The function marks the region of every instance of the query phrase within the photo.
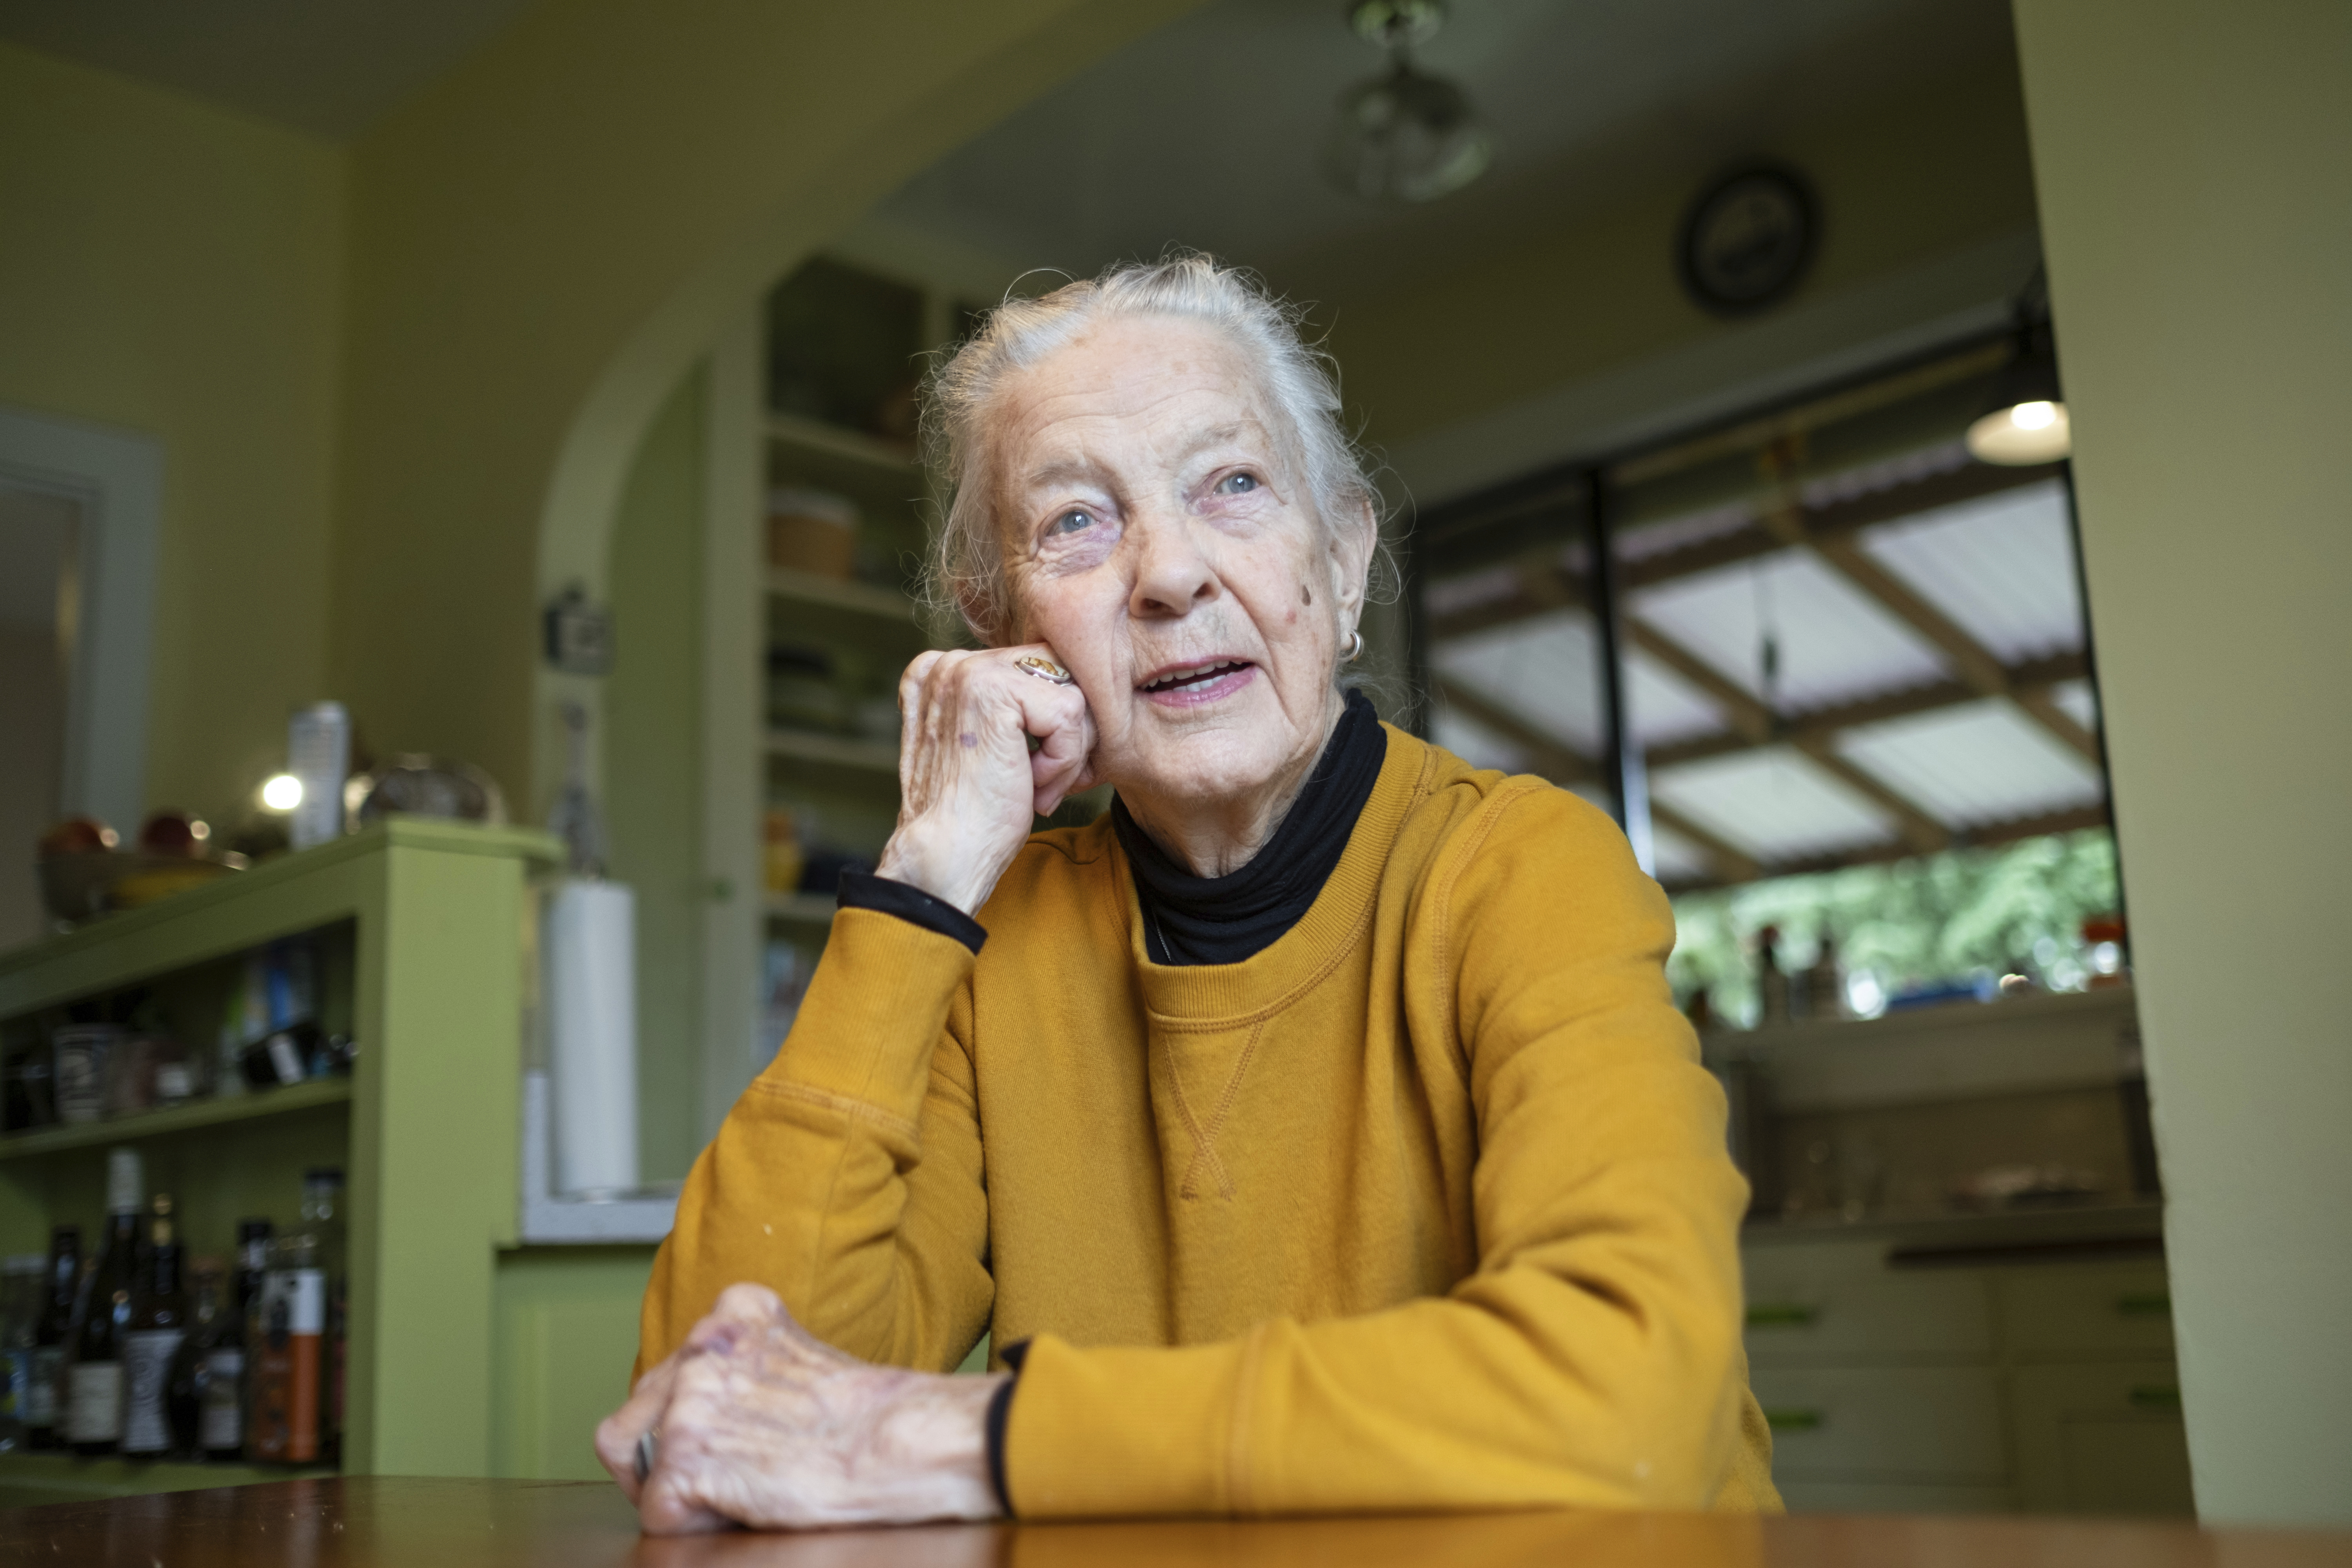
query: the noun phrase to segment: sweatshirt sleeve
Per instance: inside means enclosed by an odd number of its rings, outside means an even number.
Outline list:
[[[1079,1348],[1047,1334],[1032,1342],[1010,1414],[1005,1458],[1013,1502],[1023,1518],[1146,1513],[1265,1513],[1559,1505],[1688,1508],[1740,1500],[1769,1506],[1748,1416],[1736,1239],[1746,1191],[1724,1148],[1725,1105],[1663,978],[1674,925],[1664,894],[1639,870],[1614,824],[1563,791],[1513,781],[1491,795],[1425,884],[1405,956],[1411,1027],[1450,1035],[1467,1078],[1480,1137],[1472,1188],[1479,1263],[1450,1293],[1359,1317],[1305,1323],[1277,1318],[1231,1342],[1172,1348]]]
[[[814,1335],[863,1359],[930,1370],[951,1371],[977,1342],[990,1317],[994,1289],[986,1265],[987,1211],[973,1071],[955,1018],[966,1016],[974,954],[963,941],[871,908],[843,908],[790,1035],[772,1063],[748,1088],[687,1177],[673,1229],[658,1252],[643,1307],[636,1376],[670,1353],[729,1285],[749,1281],[769,1285]]]

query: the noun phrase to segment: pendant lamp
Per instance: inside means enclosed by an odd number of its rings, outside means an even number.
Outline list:
[[[1387,74],[1360,84],[1343,95],[1324,156],[1326,175],[1341,190],[1364,198],[1417,203],[1433,200],[1465,187],[1484,174],[1492,162],[1493,144],[1462,88],[1416,69],[1410,61],[1409,50],[1435,34],[1447,14],[1443,0],[1358,0],[1349,8],[1349,24],[1360,37],[1386,49],[1391,62]]]
[[[2047,318],[2021,320],[2013,357],[1996,381],[1994,393],[1985,412],[1970,425],[1965,439],[1969,451],[1979,460],[2001,466],[2029,466],[2058,461],[2071,455],[2071,437],[2067,409],[2061,395],[2052,332]]]

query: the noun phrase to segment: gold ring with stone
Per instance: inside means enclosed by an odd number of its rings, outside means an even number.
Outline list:
[[[1057,685],[1065,686],[1075,683],[1074,676],[1056,662],[1041,655],[1026,655],[1013,661],[1014,667],[1031,675]]]

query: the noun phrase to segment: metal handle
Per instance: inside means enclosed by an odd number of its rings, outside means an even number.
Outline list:
[[[1820,1308],[1811,1305],[1797,1303],[1752,1303],[1746,1310],[1746,1323],[1749,1328],[1770,1327],[1810,1327],[1819,1320]]]

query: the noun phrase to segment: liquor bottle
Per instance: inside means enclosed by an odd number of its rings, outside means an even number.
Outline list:
[[[173,1447],[164,1403],[171,1365],[187,1331],[188,1305],[182,1283],[181,1250],[173,1233],[172,1199],[166,1194],[154,1196],[150,1242],[121,1350],[125,1394],[121,1450],[126,1456],[152,1458],[163,1457]]]
[[[271,1242],[269,1262],[248,1334],[252,1358],[252,1382],[247,1437],[248,1457],[264,1463],[311,1464],[319,1458],[321,1397],[321,1343],[325,1316],[325,1276],[318,1266],[316,1240],[307,1231],[297,1230]]]
[[[301,1224],[315,1241],[317,1264],[326,1282],[326,1312],[321,1348],[321,1407],[320,1429],[320,1458],[326,1463],[340,1463],[345,1401],[347,1350],[347,1277],[343,1210],[344,1173],[339,1167],[316,1167],[305,1173]]]
[[[53,1228],[43,1308],[36,1325],[30,1358],[29,1383],[23,1413],[30,1447],[40,1450],[62,1447],[64,1440],[59,1429],[59,1386],[79,1275],[79,1233],[78,1226],[61,1225]]]
[[[184,1458],[227,1461],[239,1458],[243,1441],[242,1390],[244,1360],[242,1325],[225,1303],[222,1270],[217,1258],[198,1258],[191,1269],[194,1303],[189,1331],[173,1360],[165,1392],[165,1410],[172,1431],[173,1453]]]
[[[248,1331],[251,1380],[247,1441],[247,1456],[262,1462],[297,1464],[331,1462],[337,1458],[340,1431],[341,1278],[343,1229],[340,1213],[343,1175],[339,1169],[321,1167],[305,1174],[300,1226],[271,1243],[269,1265]]]
[[[44,1302],[45,1258],[39,1254],[12,1256],[0,1264],[0,1366],[5,1369],[0,1375],[0,1451],[11,1452],[25,1448],[28,1439],[24,1415],[29,1388],[34,1330]]]
[[[241,1333],[262,1286],[268,1264],[270,1240],[274,1232],[273,1222],[266,1217],[240,1219],[237,1229],[237,1249],[235,1263],[233,1313],[235,1322]]]
[[[120,1147],[110,1153],[108,1227],[98,1259],[78,1295],[73,1327],[68,1338],[65,1419],[68,1440],[76,1452],[92,1457],[114,1452],[121,1439],[123,1401],[122,1339],[130,1320],[142,1249],[139,1222],[144,1171],[137,1151]]]

